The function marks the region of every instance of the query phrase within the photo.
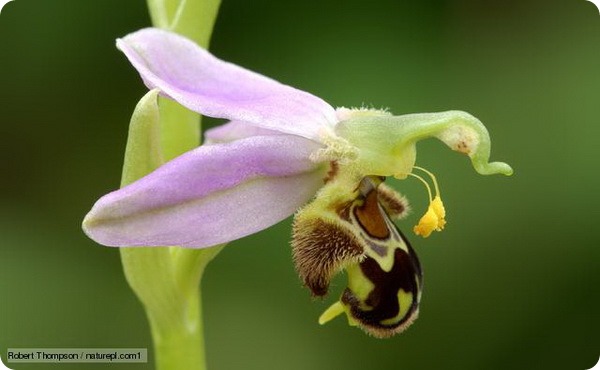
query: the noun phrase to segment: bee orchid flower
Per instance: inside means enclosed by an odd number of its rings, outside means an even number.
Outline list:
[[[138,31],[117,41],[117,45],[140,74],[148,88],[159,90],[161,94],[202,115],[226,119],[228,123],[207,131],[205,144],[165,164],[142,179],[100,198],[85,218],[83,227],[89,237],[103,245],[120,247],[176,245],[191,248],[203,248],[231,241],[262,230],[294,214],[292,249],[297,270],[304,283],[315,296],[323,296],[333,275],[344,269],[348,272],[348,287],[340,299],[320,319],[325,322],[341,313],[346,313],[350,322],[378,337],[387,337],[403,330],[416,318],[422,287],[421,267],[411,246],[392,221],[407,214],[408,201],[384,183],[386,177],[416,177],[424,182],[429,192],[429,208],[414,231],[423,237],[444,228],[446,215],[435,176],[416,165],[416,142],[434,136],[452,149],[468,156],[479,174],[511,174],[512,170],[506,163],[489,162],[490,142],[488,132],[479,120],[465,112],[453,111],[395,116],[384,110],[335,108],[319,98],[233,64],[222,61],[184,37],[162,30],[149,28]],[[414,171],[423,173],[434,182],[433,192],[428,181]]]

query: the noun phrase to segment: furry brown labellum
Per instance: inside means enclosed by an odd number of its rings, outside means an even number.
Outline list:
[[[349,262],[358,262],[363,256],[364,248],[350,226],[341,217],[335,210],[327,209],[317,210],[313,203],[300,212],[294,219],[292,250],[296,269],[303,282],[311,291],[314,296],[324,296],[327,292],[331,278]]]
[[[363,256],[363,247],[354,233],[345,225],[334,218],[326,217],[313,218],[307,217],[296,217],[294,224],[294,232],[292,244],[294,261],[297,270],[304,283],[311,291],[314,296],[323,296],[327,293],[330,280],[348,262],[358,262]]]
[[[326,295],[331,278],[342,269],[346,269],[348,276],[348,285],[336,307],[337,312],[330,317],[345,311],[351,324],[359,326],[376,337],[388,337],[405,329],[417,316],[422,284],[421,270],[415,253],[390,218],[402,218],[408,212],[408,204],[405,199],[390,188],[382,184],[383,179],[378,177],[366,177],[353,192],[340,192],[338,188],[327,194],[327,189],[296,215],[294,223],[293,254],[297,270],[304,283],[316,297]],[[325,185],[335,187],[335,182]]]

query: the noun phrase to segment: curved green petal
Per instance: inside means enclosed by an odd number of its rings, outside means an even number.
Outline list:
[[[354,117],[339,123],[336,128],[336,133],[345,139],[358,150],[358,157],[356,163],[359,171],[363,170],[372,175],[393,176],[403,178],[412,171],[416,158],[416,141],[432,137],[436,137],[453,150],[460,152],[469,156],[476,171],[482,175],[499,174],[510,175],[514,172],[508,164],[501,162],[489,162],[491,143],[488,131],[478,119],[468,113],[460,111],[445,111],[447,112],[414,114],[395,116],[380,114],[367,116],[363,115]]]

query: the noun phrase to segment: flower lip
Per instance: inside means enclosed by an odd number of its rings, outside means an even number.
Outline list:
[[[117,40],[117,47],[122,51],[137,70],[149,88],[158,88],[162,93],[190,109],[207,116],[247,122],[260,127],[300,136],[319,142],[319,133],[322,128],[333,128],[338,120],[334,109],[322,99],[308,93],[283,84],[264,76],[227,62],[220,60],[188,39],[174,33],[154,28],[146,28]]]

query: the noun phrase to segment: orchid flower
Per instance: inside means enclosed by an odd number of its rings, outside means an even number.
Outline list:
[[[301,279],[316,297],[325,295],[332,276],[343,269],[348,272],[348,286],[340,300],[328,309],[319,320],[323,323],[343,312],[347,314],[349,322],[378,337],[388,337],[405,329],[417,316],[422,286],[421,268],[413,248],[391,220],[404,217],[409,209],[406,199],[385,184],[385,177],[415,177],[424,182],[429,193],[429,208],[413,231],[425,237],[444,228],[446,214],[435,175],[416,165],[416,142],[434,136],[452,149],[469,156],[476,171],[482,174],[512,174],[512,169],[505,163],[489,162],[490,142],[488,132],[479,120],[465,112],[453,111],[395,116],[384,110],[335,108],[319,98],[217,58],[184,37],[160,29],[144,29],[118,40],[117,45],[137,70],[148,87],[202,115],[226,119],[228,123],[207,131],[205,144],[172,160],[145,177],[98,200],[84,220],[84,229],[89,237],[103,245],[120,247],[177,245],[190,248],[204,248],[238,239],[269,227],[295,213],[292,245],[294,260]],[[414,171],[424,172],[434,183],[433,192],[426,179]]]

